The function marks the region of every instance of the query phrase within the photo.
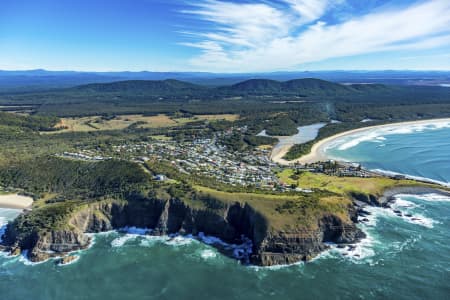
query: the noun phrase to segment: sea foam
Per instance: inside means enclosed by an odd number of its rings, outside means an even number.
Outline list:
[[[438,184],[443,186],[450,187],[450,182],[446,182],[432,179],[424,177],[416,176],[411,175],[392,171],[389,171],[381,169],[376,168],[369,171],[371,171],[385,175],[390,176],[396,176],[398,175],[403,176],[408,179],[412,179],[414,180],[432,183]]]
[[[443,196],[438,194],[415,195],[403,194],[397,194],[394,199],[389,208],[366,206],[365,210],[371,214],[358,217],[360,229],[366,234],[366,237],[356,244],[342,247],[333,243],[329,243],[330,249],[319,255],[316,259],[323,259],[338,256],[356,263],[366,263],[373,265],[378,263],[375,257],[381,249],[388,252],[397,253],[408,247],[410,247],[418,241],[421,237],[420,235],[408,238],[407,240],[399,242],[395,242],[389,245],[382,246],[384,242],[377,238],[376,231],[377,222],[382,218],[400,219],[405,222],[416,225],[428,228],[432,228],[437,221],[425,216],[422,211],[418,212],[422,207],[420,204],[410,201],[408,197],[415,197],[427,201],[450,201],[450,197]]]
[[[405,134],[409,134],[427,131],[428,130],[437,130],[446,128],[450,128],[450,122],[445,120],[437,121],[430,120],[430,123],[408,124],[401,124],[393,125],[382,127],[369,129],[342,137],[332,141],[326,149],[333,148],[337,147],[337,149],[343,151],[354,147],[358,145],[363,142],[381,142],[386,140],[385,136],[390,135]]]

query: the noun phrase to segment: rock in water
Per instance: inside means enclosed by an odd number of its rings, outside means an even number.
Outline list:
[[[66,256],[60,259],[59,262],[60,265],[65,265],[70,263],[76,260],[77,258],[78,260],[78,256],[70,255],[68,256]]]

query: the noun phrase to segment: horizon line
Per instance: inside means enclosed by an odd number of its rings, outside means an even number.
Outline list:
[[[33,69],[0,69],[0,72],[35,72],[39,71],[48,72],[62,72],[85,73],[193,73],[216,74],[238,75],[255,74],[266,74],[285,73],[289,73],[328,72],[450,72],[450,69],[334,69],[312,70],[304,70],[290,71],[286,70],[254,72],[220,72],[198,71],[184,71],[170,70],[165,71],[138,70],[134,71],[130,70],[78,70],[64,69],[58,70],[52,69],[37,68]]]

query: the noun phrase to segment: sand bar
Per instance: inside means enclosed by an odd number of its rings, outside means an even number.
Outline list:
[[[299,163],[303,164],[307,163],[311,163],[319,161],[323,161],[328,159],[324,151],[327,145],[331,142],[339,138],[361,132],[375,129],[396,127],[412,125],[433,124],[439,122],[450,122],[450,118],[444,118],[440,119],[432,119],[412,121],[392,123],[374,126],[369,126],[356,129],[340,133],[321,140],[314,144],[312,148],[310,153],[299,158],[291,161],[287,161],[282,158],[289,150],[293,145],[286,145],[276,153],[271,156],[273,161],[283,165],[287,165],[295,163]]]
[[[24,196],[16,194],[9,194],[5,195],[0,195],[0,208],[8,208],[23,209],[31,207],[33,200],[31,197]]]

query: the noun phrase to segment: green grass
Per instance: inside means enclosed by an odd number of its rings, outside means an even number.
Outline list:
[[[212,198],[225,202],[230,203],[234,202],[247,203],[266,218],[272,229],[316,229],[320,218],[327,214],[333,214],[339,217],[345,221],[349,221],[348,208],[351,202],[348,198],[328,193],[323,193],[319,192],[311,194],[285,195],[271,195],[248,193],[233,193],[225,192],[203,187],[197,186],[194,188],[201,193],[209,196]]]
[[[347,195],[353,192],[378,196],[382,195],[386,189],[395,187],[416,185],[433,186],[431,185],[410,180],[396,180],[384,177],[367,178],[353,177],[340,177],[330,176],[323,174],[306,172],[302,172],[299,174],[295,174],[293,169],[286,169],[278,174],[280,181],[287,184],[293,184],[301,188],[308,189],[314,189],[328,191],[341,195]]]

